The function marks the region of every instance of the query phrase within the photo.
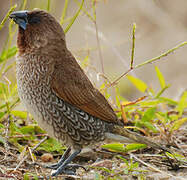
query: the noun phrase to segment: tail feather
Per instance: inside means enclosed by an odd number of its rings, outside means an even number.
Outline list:
[[[116,134],[113,137],[114,141],[115,139],[115,138],[119,140],[120,142],[120,138],[122,142],[123,140],[122,135],[125,139],[124,140],[128,138],[129,139],[134,142],[145,144],[151,147],[156,149],[160,149],[168,152],[171,152],[171,150],[165,147],[160,144],[158,144],[150,140],[146,137],[140,135],[134,132],[130,131],[129,130],[117,125],[114,125],[113,130],[113,132],[111,133]],[[109,133],[111,138],[112,138],[111,134]]]

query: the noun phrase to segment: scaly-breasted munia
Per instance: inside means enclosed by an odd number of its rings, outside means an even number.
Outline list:
[[[18,24],[19,28],[17,41],[18,53],[16,66],[17,70],[17,76],[18,92],[21,100],[28,110],[38,122],[39,126],[43,128],[50,136],[54,137],[59,141],[70,147],[65,153],[65,154],[57,164],[50,167],[56,170],[52,174],[54,177],[60,173],[74,174],[76,168],[80,166],[69,164],[76,155],[80,153],[82,148],[108,139],[116,141],[126,142],[128,137],[129,138],[136,142],[145,143],[153,147],[164,149],[162,146],[152,142],[146,138],[135,133],[128,131],[118,124],[118,119],[111,106],[102,94],[92,84],[71,53],[66,46],[65,35],[60,25],[53,16],[46,12],[41,10],[35,10],[31,11],[19,11],[11,13],[10,17]]]

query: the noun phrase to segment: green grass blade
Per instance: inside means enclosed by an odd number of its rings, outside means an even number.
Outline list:
[[[166,85],[165,80],[163,75],[157,66],[155,66],[156,73],[160,83],[160,85],[162,89],[165,88]]]
[[[134,85],[135,85],[136,88],[140,91],[144,93],[146,91],[147,87],[146,83],[139,79],[130,75],[127,75],[128,80]]]
[[[66,34],[68,31],[71,27],[75,21],[79,14],[83,6],[84,2],[84,0],[82,0],[81,4],[77,12],[72,19],[72,20],[68,25],[64,31]]]
[[[50,10],[51,0],[48,0],[47,3],[47,10],[49,13]]]
[[[14,4],[16,5],[12,6],[2,21],[0,25],[0,31],[2,29],[4,25],[10,14],[14,11],[17,6],[17,4]]]
[[[61,19],[60,20],[60,24],[63,25],[66,14],[67,9],[69,0],[65,0],[64,7],[62,13]]]

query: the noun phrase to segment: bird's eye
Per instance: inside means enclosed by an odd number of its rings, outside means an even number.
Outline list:
[[[31,14],[28,18],[28,23],[31,24],[36,24],[40,22],[40,17],[36,16],[33,16]]]

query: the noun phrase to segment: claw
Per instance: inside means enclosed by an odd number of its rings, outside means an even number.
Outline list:
[[[56,176],[60,174],[72,175],[76,175],[76,170],[71,170],[68,169],[64,170],[59,173],[58,172],[57,170],[52,170],[51,175],[52,176]]]
[[[44,168],[53,169],[58,169],[59,166],[57,162],[56,164],[48,165],[44,166]]]

